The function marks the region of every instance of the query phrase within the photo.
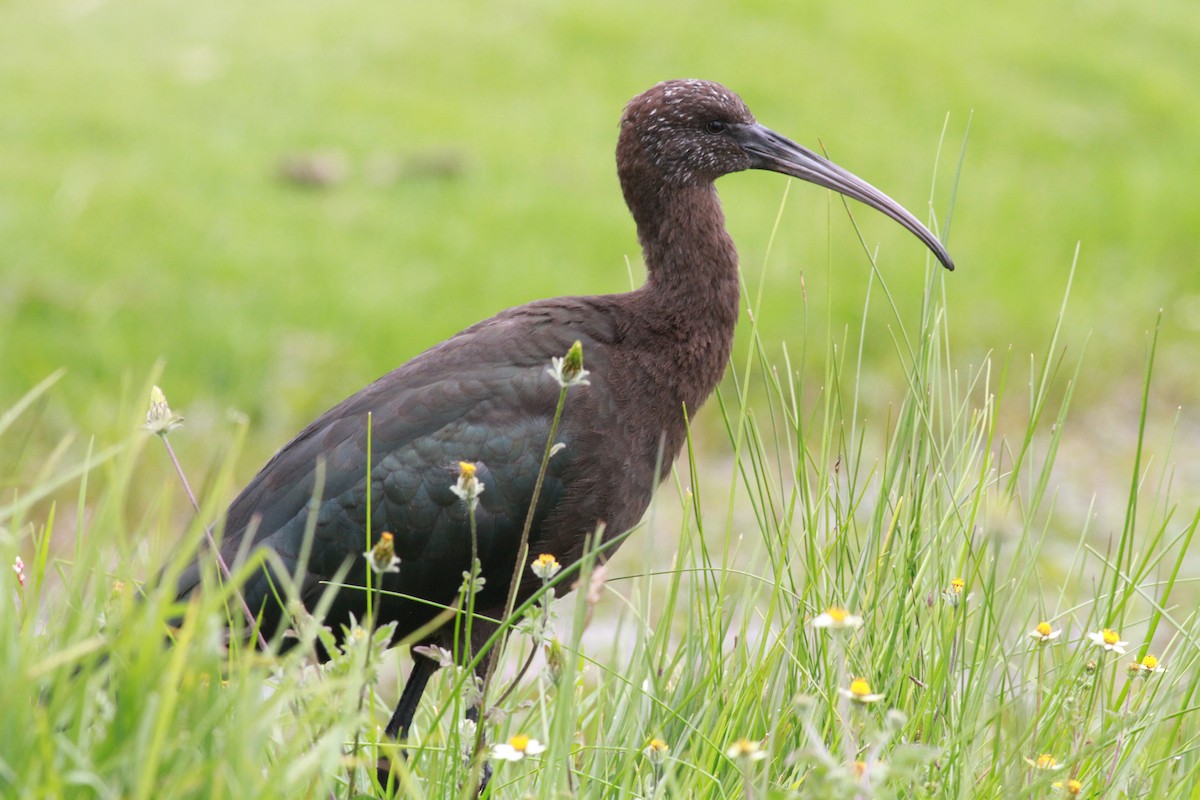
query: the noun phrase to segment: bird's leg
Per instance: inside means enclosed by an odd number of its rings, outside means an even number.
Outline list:
[[[439,667],[434,660],[418,653],[413,653],[413,665],[395,710],[385,730],[386,736],[400,740],[406,739],[421,698],[429,680]]]
[[[385,736],[398,741],[406,740],[422,695],[431,677],[438,668],[438,664],[430,658],[413,652],[413,665],[395,710],[385,730]],[[380,758],[377,765],[377,778],[382,786],[387,786],[391,771],[391,761],[386,758]]]

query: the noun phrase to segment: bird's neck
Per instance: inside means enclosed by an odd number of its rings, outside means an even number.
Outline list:
[[[630,204],[636,221],[648,274],[640,299],[646,323],[660,342],[670,342],[668,373],[674,376],[676,399],[685,403],[693,413],[714,389],[724,373],[730,352],[739,308],[738,261],[735,246],[725,227],[724,218],[715,188],[710,184],[695,186],[660,188],[651,196]]]

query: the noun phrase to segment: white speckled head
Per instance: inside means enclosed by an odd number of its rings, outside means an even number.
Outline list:
[[[693,79],[662,82],[629,101],[622,118],[618,149],[629,160],[652,164],[662,180],[670,182],[709,182],[725,174],[747,169],[752,166],[742,149],[722,133],[732,126],[754,124],[754,117],[738,95],[718,83]]]

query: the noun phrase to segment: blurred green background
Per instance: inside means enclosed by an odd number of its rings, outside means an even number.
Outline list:
[[[613,155],[619,113],[628,98],[666,77],[705,77],[737,89],[764,124],[816,148],[944,228],[954,197],[948,243],[960,269],[946,280],[956,358],[975,365],[989,352],[1009,353],[1022,373],[1031,353],[1043,354],[1062,299],[1077,241],[1082,243],[1064,338],[1070,363],[1088,349],[1078,403],[1121,407],[1138,396],[1148,331],[1161,307],[1166,321],[1158,390],[1169,405],[1200,399],[1193,366],[1200,327],[1200,273],[1195,255],[1200,218],[1200,7],[1190,0],[975,4],[869,2],[447,2],[438,4],[316,1],[18,0],[0,6],[0,408],[59,366],[69,368],[41,422],[48,428],[106,432],[121,397],[163,362],[167,395],[201,434],[233,407],[251,415],[248,470],[315,414],[426,347],[502,308],[540,297],[625,290],[642,276],[634,230],[615,182]],[[720,187],[751,291],[766,281],[761,327],[769,346],[798,350],[804,337],[860,328],[870,269],[839,200],[804,184],[791,187],[774,247],[766,253],[786,184],[780,176],[752,173],[723,178]],[[908,324],[918,312],[926,257],[918,243],[888,219],[856,205],[856,217]],[[886,378],[900,369],[888,328],[894,317],[874,291],[866,369]]]

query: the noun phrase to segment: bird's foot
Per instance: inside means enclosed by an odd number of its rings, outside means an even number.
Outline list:
[[[376,775],[379,785],[384,791],[383,797],[396,796],[388,792],[394,792],[399,788],[398,780],[392,781],[389,789],[389,782],[392,777],[392,764],[390,759],[386,757],[381,757],[377,759]],[[489,762],[484,761],[482,766],[477,793],[477,797],[483,797],[492,777],[493,771]],[[401,750],[400,758],[406,758],[406,754]]]
[[[383,789],[383,797],[391,796],[389,789],[389,783],[392,777],[392,764],[389,758],[380,756],[377,761],[376,775],[379,786]],[[398,781],[392,781],[390,785],[392,792],[398,787]]]
[[[492,769],[489,762],[484,761],[477,796],[483,797],[492,776]]]

